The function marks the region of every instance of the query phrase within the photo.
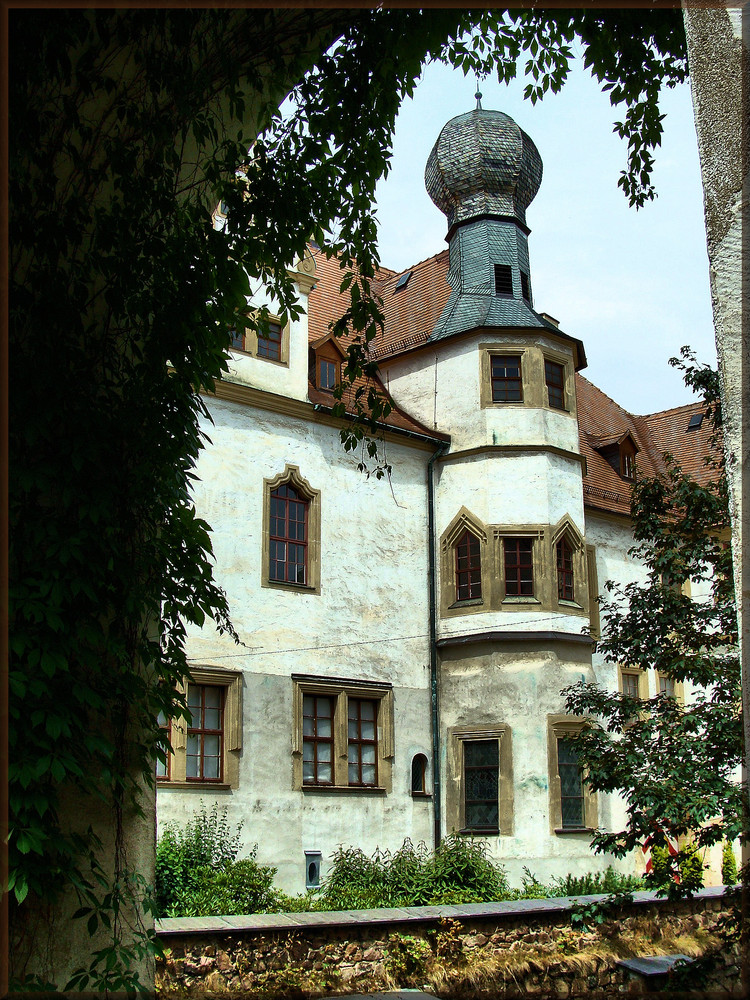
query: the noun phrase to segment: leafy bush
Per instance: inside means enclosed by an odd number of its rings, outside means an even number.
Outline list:
[[[258,865],[253,852],[252,856],[235,861],[226,861],[218,868],[207,866],[201,867],[196,873],[195,882],[187,888],[183,895],[177,899],[175,907],[181,916],[211,916],[247,914],[278,910],[281,898],[280,893],[272,887],[277,868]]]
[[[213,869],[218,869],[235,860],[240,848],[242,823],[238,824],[235,834],[230,832],[226,807],[220,813],[216,803],[207,814],[205,804],[201,802],[200,809],[184,826],[180,827],[173,823],[167,824],[156,845],[155,892],[157,912],[162,915],[185,915],[174,911],[180,901],[184,901],[196,885],[199,871],[207,866]]]
[[[435,852],[431,852],[423,842],[415,847],[408,838],[394,855],[377,849],[370,858],[357,848],[339,848],[332,858],[332,867],[322,886],[316,909],[346,909],[372,907],[491,901],[508,898],[509,890],[504,869],[489,857],[486,844],[461,837],[451,836],[444,839]]]
[[[682,888],[690,892],[697,891],[703,887],[705,865],[695,844],[690,843],[679,851],[679,869]]]
[[[604,872],[588,873],[581,876],[574,876],[569,874],[563,878],[553,878],[549,896],[558,897],[631,892],[645,887],[644,881],[639,877],[620,873],[610,866]]]
[[[725,840],[722,847],[722,853],[721,872],[723,884],[728,886],[736,884],[738,876],[738,870],[735,855],[730,842]]]

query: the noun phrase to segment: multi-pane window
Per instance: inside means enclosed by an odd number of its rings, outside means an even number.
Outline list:
[[[334,389],[336,384],[336,366],[335,362],[325,359],[319,359],[318,366],[318,387],[321,389]]]
[[[627,671],[623,670],[621,673],[621,679],[622,693],[628,697],[638,699],[640,696],[639,674],[633,671]]]
[[[377,701],[349,697],[348,702],[348,785],[353,786],[377,786]]]
[[[561,409],[565,409],[565,396],[564,389],[565,369],[563,365],[549,360],[545,360],[545,380],[547,388],[549,406]]]
[[[467,529],[456,542],[455,550],[456,598],[459,601],[471,599],[478,599],[482,597],[481,580],[480,544],[477,537]]]
[[[562,830],[580,829],[583,825],[583,777],[575,748],[571,740],[567,739],[557,739],[557,771],[560,776],[560,798],[562,809]]]
[[[632,452],[623,449],[621,453],[621,473],[622,477],[631,480],[635,479],[636,466],[635,465],[635,456]]]
[[[245,351],[245,329],[233,327],[230,331],[231,341],[231,348],[238,350]]]
[[[289,583],[305,584],[307,575],[307,535],[309,503],[290,485],[282,485],[271,492],[270,525],[270,564],[269,574],[270,580]]]
[[[492,355],[491,360],[491,385],[493,402],[519,402],[523,400],[523,393],[521,369],[521,355]]]
[[[558,738],[557,743],[558,772],[560,780],[561,794],[561,825],[563,829],[575,829],[584,827],[584,798],[582,774],[575,748],[571,740],[564,738]]]
[[[533,596],[534,591],[533,572],[533,540],[529,538],[503,538],[505,575],[505,596]]]
[[[481,831],[497,830],[499,823],[498,793],[499,753],[498,739],[489,740],[465,740],[463,744],[464,764],[464,817],[466,829]]]
[[[556,544],[557,583],[558,599],[563,600],[574,601],[573,551],[564,537]]]
[[[257,340],[258,345],[257,352],[258,357],[264,358],[277,361],[281,361],[282,328],[280,323],[271,321],[263,332],[259,330]]]
[[[334,698],[310,694],[303,696],[303,783],[316,785],[333,784],[333,724]]]
[[[188,689],[188,707],[192,716],[187,731],[186,764],[186,780],[222,781],[224,695],[225,687],[217,686],[189,684]]]
[[[659,685],[660,693],[674,699],[676,696],[676,688],[674,679],[663,675],[659,673]]]

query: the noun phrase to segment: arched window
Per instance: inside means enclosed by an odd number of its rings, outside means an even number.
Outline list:
[[[270,543],[270,580],[289,583],[307,584],[307,574],[308,512],[309,502],[300,493],[288,484],[283,484],[271,492]]]
[[[411,789],[412,795],[427,795],[427,758],[423,753],[419,753],[413,756],[411,774]]]
[[[477,537],[467,529],[459,538],[455,546],[455,563],[456,597],[457,601],[482,598],[481,580],[481,566],[480,543]]]
[[[557,582],[558,594],[558,600],[574,601],[574,595],[573,550],[564,536],[556,545]]]

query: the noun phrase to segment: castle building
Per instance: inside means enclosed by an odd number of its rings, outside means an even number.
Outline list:
[[[328,329],[347,309],[338,263],[313,246],[293,270],[303,313],[285,326],[273,318],[279,307],[260,290],[249,305],[268,307],[272,320],[265,335],[235,330],[229,374],[206,401],[213,421],[198,470],[195,505],[212,527],[217,578],[228,596],[241,647],[208,626],[189,630],[191,726],[171,728],[173,755],[158,777],[158,821],[185,821],[201,803],[227,806],[230,822],[242,821],[247,848],[258,842],[258,861],[278,867],[278,884],[291,893],[316,884],[337,844],[396,850],[406,837],[428,843],[459,830],[485,839],[516,885],[526,864],[542,879],[607,866],[588,849],[592,827],[612,828],[623,819],[621,802],[588,792],[569,739],[583,721],[565,714],[563,689],[581,679],[641,695],[671,688],[667,679],[605,664],[594,646],[600,627],[597,599],[605,581],[644,581],[645,569],[630,556],[629,502],[634,477],[658,473],[666,450],[699,475],[710,432],[699,404],[641,416],[632,416],[583,377],[585,345],[534,305],[526,212],[542,181],[542,161],[533,142],[508,115],[478,107],[444,125],[424,172],[428,194],[447,218],[447,249],[401,273],[382,269],[376,281],[386,320],[373,348],[380,370],[378,386],[393,404],[380,429],[391,479],[364,477],[340,440],[341,418],[332,415],[344,352]]]

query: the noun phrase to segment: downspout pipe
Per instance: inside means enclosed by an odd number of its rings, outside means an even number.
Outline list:
[[[439,699],[437,637],[437,610],[438,606],[437,593],[436,551],[434,462],[448,449],[448,442],[442,442],[430,458],[427,467],[428,489],[428,542],[429,564],[429,632],[430,658],[430,688],[432,744],[432,788],[434,827],[434,846],[436,850],[441,841],[442,816],[441,801],[442,788],[440,758]]]

